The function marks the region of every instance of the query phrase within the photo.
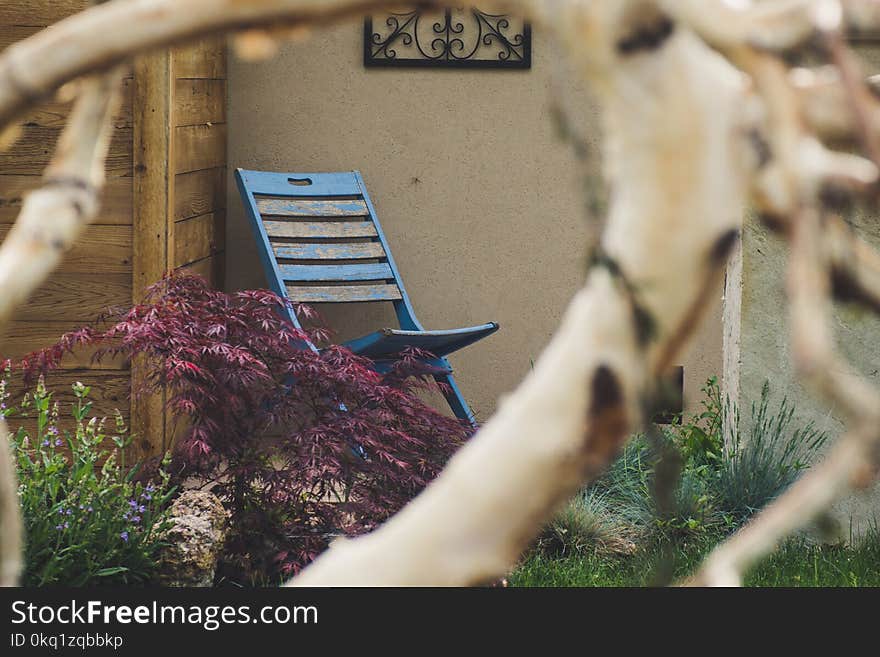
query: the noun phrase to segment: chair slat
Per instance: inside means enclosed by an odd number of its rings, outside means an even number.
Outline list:
[[[376,227],[370,222],[312,222],[280,221],[263,221],[268,237],[273,238],[323,238],[327,239],[342,238],[377,237]]]
[[[374,281],[394,278],[390,266],[386,263],[367,264],[308,265],[280,265],[279,267],[282,278],[285,282],[308,281]]]
[[[312,243],[300,243],[296,244],[284,243],[273,243],[272,246],[277,259],[298,260],[351,260],[387,257],[380,242],[362,242],[360,243],[334,244]]]
[[[328,286],[286,286],[288,296],[292,301],[308,303],[332,303],[389,301],[397,300],[402,298],[400,291],[396,285],[390,284],[377,284],[375,285]]]
[[[309,197],[338,195],[343,196],[359,195],[361,190],[356,173],[352,172],[322,173],[298,173],[292,174],[273,172],[250,171],[241,169],[236,169],[236,176],[253,194],[270,196]],[[290,181],[310,182],[312,184],[304,185],[294,184]]]
[[[287,198],[257,198],[258,209],[263,216],[337,217],[353,217],[370,215],[364,200],[305,199]]]

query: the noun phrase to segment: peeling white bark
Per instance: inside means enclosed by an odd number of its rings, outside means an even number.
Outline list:
[[[59,264],[63,256],[98,212],[100,194],[104,181],[104,164],[110,141],[111,119],[118,108],[122,71],[115,71],[85,81],[58,144],[56,152],[44,175],[42,186],[28,195],[17,220],[0,247],[0,329],[8,322],[17,307],[29,297]],[[19,512],[15,467],[10,457],[6,422],[0,417],[0,578],[0,586],[15,585],[22,565],[21,551],[23,546],[22,523]]]
[[[595,475],[638,422],[638,391],[645,372],[631,328],[631,308],[609,271],[597,270],[591,276],[587,288],[575,296],[557,333],[532,372],[515,394],[503,400],[498,412],[454,458],[427,490],[384,526],[366,537],[337,543],[292,582],[298,585],[457,585],[487,582],[507,571],[545,518],[580,485],[585,475]],[[608,395],[613,404],[592,414],[589,407],[597,402],[597,396]],[[598,368],[606,368],[608,381],[598,380],[603,389],[596,392]],[[596,349],[581,349],[584,344],[598,345]],[[551,486],[546,474],[553,473]]]
[[[23,566],[23,536],[22,521],[19,508],[16,471],[12,457],[11,446],[7,440],[8,431],[5,419],[0,416],[0,437],[4,438],[0,444],[0,586],[4,587],[15,586]]]
[[[609,177],[614,191],[601,251],[623,274],[618,284],[602,266],[594,268],[584,289],[574,299],[557,334],[528,377],[422,495],[372,535],[336,544],[293,581],[292,585],[463,585],[488,581],[504,574],[561,502],[604,469],[630,431],[638,427],[640,402],[649,390],[648,381],[668,367],[692,331],[710,293],[714,295],[746,201],[749,171],[739,108],[747,96],[744,77],[684,29],[657,51],[618,61],[596,81],[607,122],[606,141]],[[588,412],[597,403],[596,376],[606,366],[619,382],[624,401],[612,422]],[[634,304],[652,318],[653,336],[640,344],[633,313]],[[620,27],[612,23],[603,27],[611,34]],[[598,56],[609,60],[617,56],[611,51]]]
[[[18,218],[0,248],[0,322],[6,321],[17,306],[24,302],[58,265],[66,251],[70,249],[86,225],[97,215],[101,190],[104,183],[104,163],[109,146],[111,133],[111,119],[118,107],[119,97],[117,92],[122,79],[121,70],[114,73],[89,79],[83,83],[80,97],[72,111],[69,123],[60,137],[56,153],[44,174],[42,186],[28,195]]]

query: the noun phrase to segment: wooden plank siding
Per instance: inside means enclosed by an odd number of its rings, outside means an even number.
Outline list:
[[[176,222],[175,231],[174,260],[174,267],[178,268],[223,252],[225,244],[225,211],[217,211]]]
[[[28,125],[62,128],[66,125],[72,102],[61,102],[57,100],[51,100],[43,103],[38,107],[31,110],[24,116],[23,122]],[[132,108],[134,88],[134,80],[132,75],[123,79],[122,94],[120,108],[112,120],[114,128],[132,128],[133,124]]]
[[[131,226],[133,219],[133,178],[129,176],[108,178],[101,199],[101,210],[93,223],[98,225]],[[27,192],[39,186],[41,177],[32,175],[0,175],[0,224],[12,224],[20,212],[23,199]]]
[[[60,127],[45,127],[37,125],[25,124],[22,133],[12,149],[0,153],[0,175],[12,174],[40,176],[48,164],[55,150],[55,146],[62,130]],[[132,167],[132,130],[128,128],[114,128],[106,163],[107,176],[111,177],[131,175]]]
[[[209,281],[224,280],[225,274],[225,254],[221,253],[191,263],[185,266],[181,267],[181,270],[201,276]]]
[[[52,320],[67,320],[79,322],[83,325],[90,324],[112,307],[123,308],[131,305],[131,274],[110,274],[68,273],[56,271],[45,284],[41,286],[15,314],[15,318],[37,322]]]
[[[60,271],[66,273],[83,273],[132,274],[132,226],[115,226],[93,225],[86,227],[84,235],[64,257]],[[0,243],[4,240],[11,226],[10,224],[0,224]]]
[[[173,49],[171,56],[174,84],[172,110],[174,137],[173,169],[175,174],[173,188],[174,244],[169,256],[174,267],[201,275],[216,287],[222,287],[225,253],[227,127],[226,104],[227,87],[225,41],[221,38],[208,38],[188,47]]]
[[[4,4],[0,4],[0,26],[28,26],[43,27],[54,23],[72,14],[84,10],[91,4],[93,0],[28,0],[24,2],[17,2],[10,0],[4,0]]]
[[[72,430],[74,425],[71,415],[71,409],[76,400],[71,386],[78,381],[90,386],[89,400],[93,402],[90,416],[107,417],[107,431],[115,431],[114,415],[117,408],[128,422],[131,393],[130,373],[126,371],[99,370],[91,368],[62,370],[49,373],[45,379],[46,386],[53,394],[53,400],[59,404],[59,423],[62,429]],[[16,418],[8,420],[10,430],[15,430],[21,425],[33,435],[36,427],[34,418]],[[20,399],[25,391],[32,390],[33,386],[26,386],[19,380],[15,380],[9,387],[14,399]]]
[[[168,252],[173,268],[201,276],[215,287],[223,288],[225,267],[226,178],[227,151],[226,100],[227,91],[225,39],[210,38],[188,47],[174,49],[171,54],[174,83],[172,109],[173,125],[173,181],[172,192],[173,248]],[[166,422],[166,444],[174,441],[184,427],[168,418]]]
[[[24,39],[35,34],[46,27],[46,25],[20,25],[13,23],[7,23],[5,22],[0,25],[0,51],[4,50],[12,44]],[[23,17],[27,14],[22,11],[24,2],[11,2],[5,9],[10,12],[16,12],[18,17]],[[20,18],[23,21],[28,19]]]
[[[170,271],[169,254],[173,246],[173,221],[170,217],[173,200],[173,178],[168,166],[174,154],[172,112],[173,77],[170,52],[166,50],[137,58],[135,64],[137,86],[135,94],[134,168],[135,174],[134,193],[136,201],[134,235],[134,266],[132,300],[136,303],[142,298],[147,288]],[[135,458],[154,455],[163,452],[166,446],[165,434],[166,418],[164,390],[134,397],[132,401],[132,430],[135,437],[130,448]],[[137,389],[148,374],[147,363],[142,356],[132,361],[132,389]]]
[[[210,37],[187,47],[175,49],[172,54],[176,79],[227,79],[227,60],[224,37]]]
[[[91,323],[110,306],[129,306],[132,298],[133,244],[133,98],[136,85],[134,77],[130,74],[124,81],[121,107],[114,119],[111,145],[106,167],[107,181],[99,215],[64,258],[60,266],[17,312],[0,337],[0,355],[16,359],[56,342],[63,333]],[[72,103],[52,98],[26,113],[21,120],[23,132],[16,144],[0,155],[0,241],[4,240],[17,217],[28,192],[40,186],[41,177],[70,114]],[[74,399],[70,386],[76,380],[91,386],[95,414],[110,414],[118,407],[128,419],[131,376],[129,365],[124,358],[107,358],[98,363],[92,361],[94,349],[84,349],[64,359],[61,370],[48,375],[47,383],[62,406],[62,420],[69,417],[69,406]],[[0,50],[88,6],[90,0],[5,0],[0,6]],[[12,381],[12,391],[22,393],[21,384]]]
[[[174,172],[178,174],[225,166],[226,160],[226,124],[207,124],[179,126],[174,128],[175,133]]]
[[[127,307],[141,300],[145,288],[178,267],[203,276],[217,287],[223,287],[225,258],[226,163],[226,62],[225,39],[212,37],[186,47],[179,47],[137,58],[131,75],[124,80],[122,107],[114,119],[110,152],[107,159],[107,181],[100,214],[65,258],[63,264],[20,310],[0,338],[0,355],[17,358],[56,341],[65,332],[92,322],[109,307]],[[69,384],[78,379],[93,387],[97,413],[109,412],[118,407],[124,411],[137,437],[133,444],[131,458],[155,455],[170,447],[170,424],[164,410],[164,395],[131,397],[145,374],[143,361],[118,358],[92,362],[93,349],[85,349],[64,359],[61,370],[47,381],[63,402],[72,400]],[[22,117],[23,133],[14,148],[0,154],[0,242],[7,235],[28,192],[37,188],[72,106],[52,98]],[[7,0],[0,4],[0,50],[86,7],[91,0]]]
[[[174,213],[175,221],[181,221],[193,217],[225,209],[226,203],[226,166],[199,170],[175,176],[174,204]]]
[[[40,322],[13,321],[3,331],[2,342],[3,356],[17,360],[30,353],[57,342],[64,333],[78,328],[82,325],[76,321],[45,320]],[[105,356],[99,361],[93,360],[96,348],[84,348],[64,357],[61,365],[62,369],[128,370],[128,364],[124,358]]]
[[[204,277],[215,287],[223,287],[226,190],[226,60],[224,41],[209,39],[191,46],[172,49],[137,60],[137,78],[140,84],[135,95],[135,196],[138,200],[134,256],[135,297],[164,274],[181,268]],[[174,423],[164,412],[165,394],[137,395],[132,402],[133,425],[146,439],[135,440],[134,451],[140,455],[156,454],[171,447]],[[132,364],[134,386],[143,374],[144,363],[136,358]]]
[[[204,124],[226,124],[226,80],[181,78],[175,80],[174,112],[176,126],[190,126]]]

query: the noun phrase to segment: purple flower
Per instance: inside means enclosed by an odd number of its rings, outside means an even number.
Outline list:
[[[70,526],[68,522],[65,522],[58,525],[56,525],[55,529],[59,531],[66,529]]]
[[[58,437],[55,441],[55,446],[59,447],[63,444],[61,439],[59,438]]]
[[[50,441],[47,439],[41,443],[42,446],[47,447],[50,445]]]
[[[55,435],[57,436],[59,432],[56,426],[50,426],[47,430],[49,434]]]
[[[133,500],[129,500],[129,504],[133,510],[138,508],[138,503],[137,501],[132,499]]]
[[[138,512],[140,513],[144,513],[146,511],[146,507],[144,505],[140,505],[138,508]]]
[[[131,522],[134,524],[138,524],[140,522],[141,518],[140,516],[135,516],[131,518]]]
[[[123,531],[122,533],[121,531],[120,538],[125,542],[127,542],[129,538],[129,534],[127,531]]]

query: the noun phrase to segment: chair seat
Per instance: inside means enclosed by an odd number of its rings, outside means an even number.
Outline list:
[[[357,354],[376,360],[380,360],[399,353],[408,347],[415,347],[429,352],[440,358],[467,346],[497,331],[500,326],[496,323],[491,323],[465,328],[431,331],[408,330],[385,328],[345,343],[343,345]]]

